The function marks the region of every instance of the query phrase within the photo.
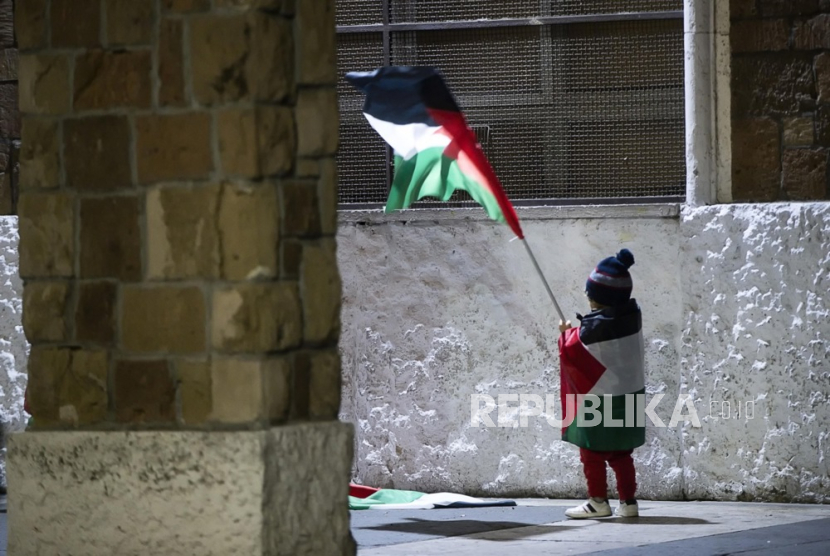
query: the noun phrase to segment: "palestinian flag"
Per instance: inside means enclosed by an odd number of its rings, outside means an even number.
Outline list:
[[[349,505],[350,510],[380,509],[384,510],[407,509],[471,508],[476,507],[517,506],[514,500],[484,500],[462,495],[450,493],[440,493],[430,494],[414,491],[387,489],[377,489],[360,485],[350,484]]]
[[[645,443],[645,413],[644,347],[641,312],[636,300],[632,299],[625,305],[597,310],[584,317],[580,317],[581,323],[578,328],[571,328],[561,335],[559,341],[563,423],[562,439],[581,447],[599,451],[612,451],[633,449]],[[602,417],[600,423],[594,423],[592,413],[583,411],[588,407]]]
[[[363,111],[370,124],[393,149],[395,157],[395,175],[386,206],[386,212],[409,207],[413,203],[426,197],[433,197],[443,201],[449,200],[456,189],[464,190],[485,209],[491,219],[507,223],[519,238],[524,237],[515,211],[448,87],[436,69],[427,67],[384,67],[371,72],[354,72],[346,75],[347,80],[366,95]]]

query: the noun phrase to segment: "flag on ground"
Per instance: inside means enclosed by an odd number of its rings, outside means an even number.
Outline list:
[[[454,493],[439,493],[429,494],[413,491],[390,489],[377,489],[351,484],[350,488],[349,505],[350,510],[380,509],[384,510],[407,509],[471,508],[476,507],[517,506],[514,500],[484,500]]]
[[[436,69],[427,67],[392,67],[381,68],[371,72],[353,72],[346,75],[348,81],[366,94],[364,114],[371,125],[393,149],[395,157],[395,175],[386,206],[386,212],[409,207],[413,203],[425,197],[432,197],[448,201],[456,189],[464,190],[485,209],[491,219],[507,223],[519,238],[524,238],[516,213],[476,138],[443,79]]]

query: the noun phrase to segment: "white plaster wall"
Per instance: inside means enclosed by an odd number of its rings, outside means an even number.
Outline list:
[[[684,461],[686,490],[690,498],[830,502],[830,325],[830,203],[728,205],[684,210],[681,226],[684,328],[681,354],[684,389],[693,395],[700,407],[715,402],[722,412],[704,416],[702,429],[684,427]],[[726,419],[722,401],[731,401],[731,419]],[[748,419],[745,402],[754,402],[754,418]],[[734,413],[739,402],[745,411],[738,417]]]
[[[483,495],[584,496],[585,488],[576,448],[560,441],[560,431],[541,418],[529,418],[527,428],[471,427],[471,394],[552,393],[558,405],[558,317],[520,242],[512,242],[508,227],[485,221],[431,222],[420,213],[421,222],[353,223],[341,222],[338,257],[343,280],[342,347],[344,375],[342,417],[356,424],[355,480],[368,485],[432,491],[447,490]],[[647,392],[677,393],[679,386],[678,356],[681,318],[678,265],[679,247],[677,218],[602,219],[556,219],[524,221],[525,232],[564,311],[573,319],[574,312],[588,312],[584,291],[585,278],[599,260],[626,246],[633,251],[637,262],[633,268],[634,292],[643,309],[647,354]],[[641,495],[651,498],[674,499],[681,497],[679,430],[648,428],[646,445],[635,452],[640,471]],[[674,404],[657,407],[667,423]]]
[[[16,217],[0,217],[0,425],[5,433],[22,430],[25,426],[27,417],[23,409],[23,400],[26,382],[26,366],[29,347],[22,328],[22,283],[19,277],[18,264],[18,237]],[[0,450],[0,485],[5,485],[5,445]]]

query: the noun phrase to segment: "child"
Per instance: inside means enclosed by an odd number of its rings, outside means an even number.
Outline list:
[[[581,322],[579,328],[572,328],[570,321],[559,325],[562,334],[559,339],[561,384],[564,421],[563,439],[579,447],[590,499],[581,505],[566,511],[566,516],[575,519],[607,517],[612,513],[607,497],[606,461],[615,472],[620,502],[615,515],[623,517],[638,517],[638,506],[635,496],[636,482],[632,451],[645,443],[644,403],[637,403],[637,394],[644,396],[644,354],[641,312],[635,299],[631,299],[632,281],[628,270],[634,263],[634,256],[626,249],[622,249],[616,256],[603,259],[587,279],[586,292],[592,311],[586,316],[576,315]],[[568,424],[571,415],[576,418]]]

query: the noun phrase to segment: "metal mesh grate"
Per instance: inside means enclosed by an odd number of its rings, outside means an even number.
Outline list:
[[[413,1],[406,0],[392,0],[390,7],[391,11],[391,19],[392,23],[411,22],[469,20],[531,17],[539,15],[539,0],[420,0]]]
[[[539,29],[532,26],[501,29],[409,32],[393,35],[393,64],[433,66],[440,69],[466,115],[472,129],[488,128],[488,141],[482,145],[497,174],[512,198],[521,199],[517,194],[524,186],[538,183],[538,166],[545,158],[545,130],[534,115],[542,108],[543,76],[540,70],[542,53]],[[464,193],[457,193],[454,199],[461,200],[468,198]]]
[[[682,0],[487,0],[390,0],[391,22],[395,23],[410,22],[431,22],[490,19],[517,18],[525,18],[543,16],[566,16],[631,12],[647,12],[683,10]]]
[[[553,71],[556,91],[550,119],[554,129],[549,146],[557,173],[548,180],[548,190],[556,197],[601,197],[682,195],[685,188],[684,72],[682,22],[678,21],[625,22],[590,25],[586,24],[555,28],[551,38]]]
[[[481,105],[497,105],[515,101],[520,97],[526,100],[542,93],[542,76],[540,69],[542,54],[538,28],[528,27],[512,27],[514,28],[407,32],[392,34],[392,65],[415,65],[437,67],[443,74],[448,85],[465,111],[470,108]]]
[[[382,36],[378,33],[338,34],[337,56],[338,72],[337,93],[342,105],[345,101],[349,110],[354,109],[353,105],[358,102],[358,109],[362,104],[364,98],[362,93],[347,83],[345,79],[345,74],[354,71],[371,71],[383,65],[383,45]]]
[[[343,34],[338,36],[338,71],[339,79],[337,87],[341,111],[340,124],[340,145],[337,157],[340,185],[340,203],[373,203],[384,202],[388,191],[387,158],[387,150],[385,144],[378,134],[369,126],[362,113],[363,94],[347,83],[343,76],[350,71],[369,71],[383,65],[383,37],[377,33]]]
[[[336,25],[354,25],[377,24],[382,23],[382,19],[383,0],[336,0]]]
[[[682,19],[638,20],[560,25],[390,32],[391,64],[436,66],[442,71],[509,195],[513,201],[631,197],[682,196],[685,190],[684,77]],[[361,115],[363,96],[341,82],[339,86],[341,110],[340,199],[342,203],[384,203],[391,174],[387,148]],[[339,73],[375,68],[383,64],[382,33],[340,34]],[[633,6],[677,3],[657,1],[651,2],[625,2],[631,11]],[[577,2],[565,0],[553,3],[560,9]],[[462,203],[467,197],[462,194],[453,199]]]
[[[385,144],[378,134],[368,125],[360,111],[341,113],[340,128],[340,146],[337,158],[340,185],[339,196],[340,203],[366,204],[385,203],[388,190],[388,181]]]

